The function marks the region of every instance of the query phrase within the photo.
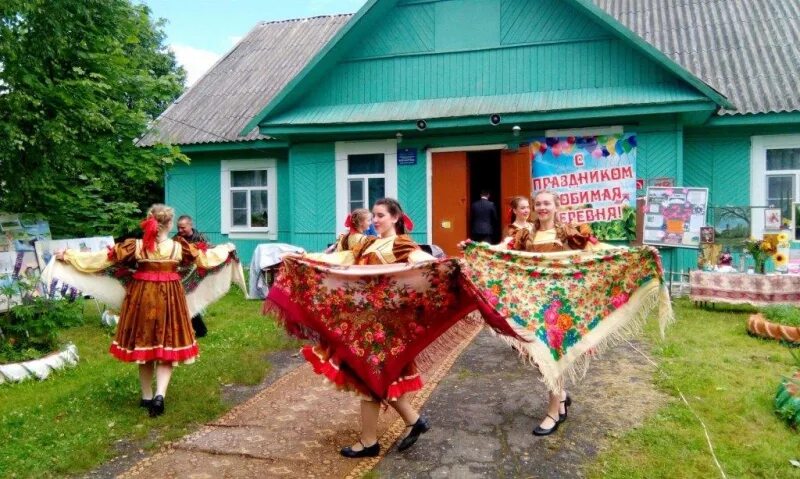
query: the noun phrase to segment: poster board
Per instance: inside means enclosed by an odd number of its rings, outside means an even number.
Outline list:
[[[25,280],[32,283],[37,280],[39,273],[39,265],[35,254],[31,251],[10,251],[6,252],[0,252],[0,288],[4,288],[10,286],[14,286],[21,280]],[[4,294],[0,293],[0,312],[8,311],[10,301],[12,305],[18,303],[21,298],[16,294],[12,295],[10,298]]]
[[[0,213],[0,252],[23,251],[34,251],[34,242],[38,240],[52,239],[48,221],[43,218],[33,215],[4,213]]]
[[[532,191],[549,190],[558,196],[560,207],[558,214],[561,221],[566,223],[591,224],[595,236],[601,240],[633,240],[636,235],[635,227],[636,173],[637,139],[634,133],[609,135],[554,137],[535,138],[531,140],[530,149],[532,161]]]
[[[652,245],[691,248],[698,248],[701,240],[700,229],[706,225],[708,193],[708,188],[674,187],[649,187],[646,195],[645,219],[643,243]]]

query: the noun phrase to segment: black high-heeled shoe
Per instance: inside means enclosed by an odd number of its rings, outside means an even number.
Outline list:
[[[560,401],[560,403],[564,403],[565,405],[565,411],[563,414],[559,412],[559,418],[558,423],[563,422],[567,419],[568,415],[568,407],[571,406],[572,402],[571,397],[567,393],[565,400]]]
[[[431,428],[428,419],[423,416],[419,416],[417,422],[410,426],[411,430],[408,435],[401,440],[398,446],[398,451],[403,451],[413,446],[421,434],[425,433]]]
[[[353,450],[351,446],[344,447],[340,450],[340,454],[345,457],[350,458],[375,457],[379,455],[380,451],[380,444],[376,441],[374,445],[369,446],[365,446],[359,438],[359,442],[362,446],[362,450]]]
[[[560,424],[559,420],[548,414],[546,415],[555,422],[551,428],[547,429],[542,428],[539,424],[532,432],[533,435],[538,436],[546,436],[551,434],[557,430]]]
[[[151,401],[149,409],[149,417],[156,417],[162,415],[165,411],[165,401],[163,395],[156,395]]]
[[[144,408],[149,410],[150,406],[152,402],[152,399],[145,399],[141,398],[139,403],[139,407]]]

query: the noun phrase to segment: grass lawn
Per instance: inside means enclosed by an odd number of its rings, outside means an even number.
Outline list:
[[[135,365],[119,362],[107,353],[113,332],[101,326],[96,308],[88,301],[85,307],[86,325],[64,331],[63,339],[76,343],[80,356],[79,367],[56,373],[45,381],[0,386],[0,477],[56,477],[90,470],[115,455],[115,443],[120,440],[134,441],[142,448],[149,449],[184,435],[231,408],[221,401],[221,386],[229,384],[258,384],[270,368],[264,357],[266,353],[294,345],[271,319],[260,316],[261,301],[246,301],[237,289],[211,307],[205,319],[209,329],[209,335],[199,340],[201,355],[195,364],[177,368],[170,383],[166,415],[156,419],[148,418],[146,410],[138,408],[139,394],[138,373]]]
[[[728,477],[800,478],[800,469],[791,465],[789,459],[800,459],[800,432],[791,429],[773,413],[773,400],[781,378],[797,369],[786,347],[777,342],[748,337],[745,326],[749,312],[717,306],[716,310],[695,308],[689,301],[681,300],[676,303],[675,310],[678,321],[667,330],[665,342],[661,341],[652,323],[645,334],[653,347],[651,356],[661,366],[654,378],[659,388],[675,398],[640,427],[613,441],[610,446],[589,468],[589,476],[597,478],[708,478],[721,477],[710,454],[702,427],[679,397],[676,387],[680,389],[693,408],[706,424],[717,456]]]

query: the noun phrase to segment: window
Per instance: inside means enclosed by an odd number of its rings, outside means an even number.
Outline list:
[[[761,136],[753,137],[751,175],[751,206],[781,208],[782,219],[792,221],[794,216],[792,209],[794,203],[800,201],[800,135],[778,135],[774,136]],[[754,215],[752,222],[752,235],[759,236],[764,232],[764,220],[758,215]]]
[[[397,197],[397,145],[395,140],[383,141],[345,142],[336,143],[336,226],[340,228],[349,212],[357,208],[365,208],[370,209],[376,200],[385,197]]]
[[[348,155],[348,203],[350,211],[357,208],[369,208],[379,199],[385,197],[385,185],[386,179],[384,154],[362,154]]]
[[[223,160],[221,166],[221,204],[222,232],[230,234],[232,238],[262,238],[277,239],[276,197],[277,188],[275,160]]]
[[[772,206],[781,209],[783,218],[792,218],[791,206],[797,197],[796,192],[797,178],[800,173],[800,148],[783,148],[779,149],[766,149],[767,189],[767,206]]]

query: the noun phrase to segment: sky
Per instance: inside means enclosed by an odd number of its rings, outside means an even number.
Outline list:
[[[178,61],[187,71],[187,84],[190,86],[259,22],[281,20],[342,13],[354,13],[368,0],[133,0],[137,3],[143,3],[149,6],[155,18],[164,18],[168,23],[163,27],[167,37],[167,43],[175,54]]]

